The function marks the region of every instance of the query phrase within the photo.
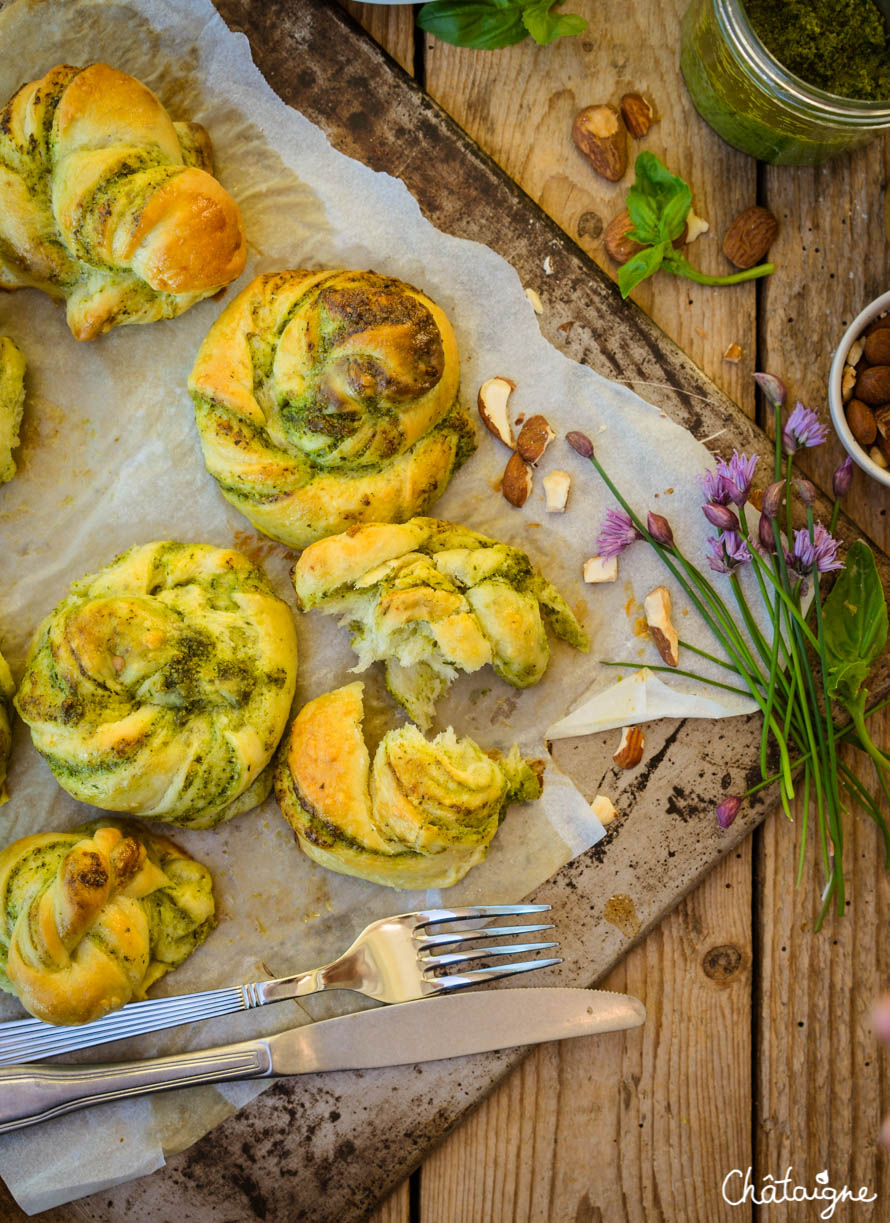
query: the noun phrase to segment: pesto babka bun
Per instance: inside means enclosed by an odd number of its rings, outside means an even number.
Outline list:
[[[12,738],[12,715],[13,711],[12,700],[15,689],[9,667],[0,653],[0,806],[7,800],[6,777]]]
[[[445,489],[453,473],[475,449],[473,426],[459,399],[459,358],[452,327],[442,310],[418,289],[368,271],[289,271],[259,276],[229,305],[210,330],[200,350],[189,383],[206,465],[226,498],[262,532],[295,549],[360,522],[402,521],[426,509]]]
[[[68,326],[77,340],[89,340],[115,326],[175,317],[237,278],[246,264],[246,242],[238,205],[213,176],[209,134],[198,123],[174,122],[157,97],[136,78],[98,62],[85,68],[57,65],[42,78],[23,85],[0,112],[0,288],[35,287],[66,301]]]
[[[134,547],[97,573],[81,579],[41,625],[31,645],[15,705],[60,785],[76,798],[98,807],[196,828],[212,827],[258,805],[271,791],[271,770],[267,768],[287,722],[296,682],[296,634],[291,610],[273,591],[263,573],[239,552],[197,544],[162,542]]]
[[[19,445],[19,430],[22,418],[25,394],[24,390],[25,358],[18,348],[9,337],[0,336],[0,484],[10,481],[17,471],[11,452]]]
[[[588,639],[561,595],[534,567],[525,552],[458,525],[431,518],[416,518],[405,524],[374,524],[361,526],[311,545],[303,552],[292,574],[299,605],[304,611],[315,607],[338,614],[351,633],[351,646],[358,656],[357,671],[365,670],[374,660],[385,660],[387,688],[415,722],[425,729],[431,724],[436,701],[460,671],[474,672],[488,663],[508,684],[521,689],[539,682],[549,662],[549,648],[545,626],[580,651],[589,649]]]
[[[301,709],[280,749],[275,772],[275,791],[284,816],[293,828],[301,849],[316,862],[331,870],[399,889],[446,887],[455,884],[484,857],[510,802],[531,800],[540,796],[543,762],[524,760],[515,745],[506,757],[485,753],[471,738],[458,738],[451,727],[429,742],[413,724],[389,731],[379,743],[372,763],[363,735],[363,683],[355,682],[311,701]]]
[[[26,836],[0,851],[0,988],[15,994],[29,1013],[54,1024],[83,1024],[141,998],[158,979],[179,965],[206,937],[215,923],[211,873],[165,838],[120,822],[112,824],[99,820],[72,832],[49,832]]]

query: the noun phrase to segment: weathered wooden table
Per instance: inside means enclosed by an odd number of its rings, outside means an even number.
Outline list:
[[[849,853],[850,913],[813,938],[814,890],[792,891],[795,831],[775,815],[716,869],[610,976],[605,987],[635,992],[647,1001],[650,1020],[640,1033],[572,1042],[535,1051],[375,1214],[376,1223],[519,1223],[535,1221],[708,1223],[754,1217],[751,1207],[729,1208],[719,1190],[727,1171],[753,1166],[756,1178],[794,1166],[796,1180],[809,1183],[825,1167],[833,1185],[869,1185],[879,1201],[834,1215],[858,1223],[887,1217],[888,1171],[874,1140],[882,1113],[890,1111],[890,1082],[869,1029],[869,1005],[887,983],[890,892],[873,829],[858,820],[851,828]],[[619,207],[625,186],[605,185],[574,152],[569,133],[575,110],[637,88],[653,98],[663,117],[646,142],[691,183],[697,211],[711,221],[714,232],[693,247],[694,261],[707,270],[725,270],[717,236],[740,208],[762,201],[778,215],[782,231],[773,253],[780,270],[768,283],[712,290],[660,276],[635,294],[640,306],[753,417],[753,369],[774,368],[801,399],[824,408],[826,376],[834,341],[861,305],[887,286],[888,248],[882,221],[886,147],[880,145],[817,172],[763,168],[723,145],[694,115],[677,68],[682,0],[572,0],[591,21],[587,34],[543,50],[530,43],[493,53],[463,51],[415,37],[410,9],[348,5],[369,31],[589,256],[605,267],[601,230]],[[238,1197],[194,1208],[196,1191],[151,1202],[140,1189],[138,1218],[285,1218],[245,1177]],[[888,548],[887,496],[859,477],[848,507],[871,537]],[[130,1206],[120,1194],[106,1205],[95,1201],[48,1212],[47,1221],[125,1217]],[[811,476],[826,487],[841,451],[834,443],[816,454]],[[810,1219],[809,1207],[773,1207],[769,1220]],[[284,3],[254,8],[251,20],[271,22]],[[744,349],[738,366],[722,359],[730,342]],[[13,1204],[0,1200],[0,1218],[23,1218]],[[349,1180],[358,1172],[343,1151],[340,1176]],[[233,0],[223,10],[250,8]]]
[[[721,1180],[733,1167],[781,1177],[790,1164],[801,1182],[828,1168],[832,1185],[871,1186],[875,1204],[840,1207],[834,1217],[859,1223],[890,1217],[889,1157],[875,1143],[881,1116],[890,1109],[887,1057],[877,1048],[868,1023],[871,1000],[890,985],[890,886],[874,831],[859,820],[852,825],[849,915],[812,937],[813,895],[792,890],[795,832],[777,811],[627,958],[605,984],[647,997],[651,1020],[640,1033],[547,1046],[532,1055],[378,1212],[374,1223],[523,1223],[529,1221],[710,1223],[753,1218],[752,1207],[730,1207],[721,1199]],[[589,17],[587,34],[542,49],[529,42],[493,53],[458,49],[414,33],[410,11],[348,5],[365,27],[518,183],[603,267],[614,270],[602,251],[601,229],[617,211],[624,191],[601,181],[572,150],[569,126],[576,110],[637,89],[653,99],[662,116],[646,143],[692,184],[696,211],[711,221],[712,233],[693,246],[694,261],[710,272],[725,271],[719,239],[732,216],[755,201],[772,209],[782,227],[772,255],[780,270],[765,283],[712,290],[661,276],[638,289],[634,300],[738,403],[754,415],[753,369],[775,369],[803,401],[824,409],[828,367],[835,342],[862,305],[890,286],[890,248],[883,223],[890,145],[886,141],[812,171],[763,166],[723,144],[695,114],[678,69],[680,21],[686,0],[574,0],[568,7]],[[890,546],[887,492],[858,475],[847,508],[874,541]],[[811,455],[810,475],[825,488],[842,453],[835,441]],[[760,1208],[770,1223],[815,1219],[814,1206]],[[724,362],[723,353],[734,341],[744,349],[740,365]],[[890,719],[877,729],[890,742]]]

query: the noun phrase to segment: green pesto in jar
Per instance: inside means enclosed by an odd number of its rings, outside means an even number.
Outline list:
[[[751,26],[767,48],[784,67],[805,82],[837,96],[874,101],[890,100],[890,47],[885,22],[874,0],[745,0],[745,7]]]

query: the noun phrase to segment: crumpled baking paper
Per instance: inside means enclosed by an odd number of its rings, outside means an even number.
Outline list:
[[[571,428],[587,430],[613,476],[637,506],[665,513],[690,555],[702,552],[707,534],[692,476],[710,462],[706,448],[635,394],[566,359],[544,339],[515,271],[488,248],[436,232],[400,180],[372,171],[334,151],[321,131],[280,101],[253,66],[245,37],[230,32],[207,0],[16,0],[0,13],[0,45],[16,51],[0,58],[0,100],[58,63],[109,62],[151,85],[175,117],[204,122],[213,139],[218,175],[243,210],[250,247],[247,273],[220,301],[204,301],[179,319],[117,330],[87,345],[71,339],[60,307],[35,290],[0,296],[0,331],[14,337],[28,359],[27,400],[18,476],[0,490],[0,645],[18,676],[31,634],[74,581],[135,543],[174,537],[238,547],[262,564],[279,593],[294,606],[288,574],[295,555],[258,535],[225,501],[204,469],[186,385],[197,347],[224,305],[255,273],[288,267],[365,267],[403,278],[428,292],[450,315],[462,355],[464,395],[471,404],[482,381],[498,373],[514,379],[513,414],[544,412],[558,434],[537,473],[534,493],[521,512],[510,507],[496,489],[508,452],[480,427],[478,449],[433,511],[518,545],[554,580],[583,619],[594,644],[588,656],[555,642],[550,669],[541,684],[520,693],[486,670],[460,679],[440,706],[439,726],[450,723],[488,748],[518,742],[526,753],[544,754],[544,733],[588,692],[613,680],[598,658],[647,663],[658,657],[639,629],[643,596],[667,576],[642,544],[624,555],[617,584],[585,589],[580,571],[610,500],[591,469],[560,439]],[[220,921],[216,932],[154,993],[179,993],[292,973],[325,962],[344,950],[368,920],[435,902],[436,894],[401,893],[328,872],[303,857],[272,799],[214,832],[173,832],[181,845],[213,869]],[[262,1083],[192,1089],[99,1108],[0,1137],[0,1173],[23,1208],[31,1213],[153,1170],[258,1092]],[[446,896],[449,903],[516,901],[604,834],[571,781],[550,768],[542,801],[511,808],[486,860]],[[353,994],[325,994],[77,1055],[83,1060],[105,1061],[218,1044],[366,1005]],[[97,814],[62,792],[18,723],[1,842],[42,829],[73,827]],[[335,621],[314,611],[297,619],[300,652],[298,703],[350,680],[354,657]],[[376,670],[366,672],[366,727],[373,740],[399,719]],[[559,466],[574,480],[566,515],[546,514],[540,476]],[[683,637],[708,647],[708,631],[674,590],[675,619]],[[0,1018],[21,1014],[14,1000],[2,998]],[[664,715],[687,708],[665,699]]]

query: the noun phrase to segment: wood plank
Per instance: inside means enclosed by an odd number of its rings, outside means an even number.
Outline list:
[[[602,983],[663,1000],[642,1033],[567,1044],[536,1053],[422,1166],[422,1219],[494,1223],[549,1218],[629,1220],[663,1217],[708,1223],[731,1212],[719,1195],[726,1169],[751,1162],[751,1077],[750,1073],[751,845],[747,842]],[[725,146],[697,118],[679,83],[677,34],[684,3],[665,4],[656,15],[645,3],[581,3],[572,4],[600,33],[541,49],[529,42],[493,53],[457,49],[428,38],[425,54],[427,90],[610,276],[616,271],[595,234],[619,209],[633,170],[617,186],[599,178],[577,153],[570,138],[573,115],[583,104],[617,100],[632,88],[652,99],[663,117],[640,147],[649,147],[694,186],[697,208],[717,229],[756,197],[755,163]],[[708,374],[753,415],[754,287],[708,289],[663,275],[639,288],[633,297]],[[730,989],[703,989],[703,955],[718,945],[728,948],[726,962],[739,964]],[[718,241],[711,234],[689,249],[694,260],[709,271],[722,272]],[[742,365],[725,363],[722,354],[734,340],[746,351]],[[682,1117],[670,1101],[684,1098],[707,1103]],[[618,1153],[620,1159],[594,1160],[592,1152]],[[629,65],[628,46],[641,48]],[[698,1004],[691,1010],[684,1005],[693,994]]]
[[[366,1223],[411,1223],[411,1216],[409,1183],[405,1180],[369,1217]]]
[[[877,1151],[876,1138],[890,1092],[890,1071],[870,1032],[871,1002],[887,988],[886,966],[890,960],[890,886],[876,829],[859,813],[849,816],[846,861],[851,903],[844,918],[831,920],[817,938],[810,935],[816,912],[814,889],[805,894],[791,889],[797,833],[778,818],[767,822],[760,833],[756,866],[759,896],[758,939],[763,955],[756,996],[759,1018],[756,1099],[756,1167],[780,1176],[791,1163],[801,1182],[828,1168],[833,1187],[869,1185],[879,1201],[854,1208],[856,1221],[885,1219],[890,1182],[887,1160]],[[827,166],[810,170],[768,169],[764,196],[783,226],[774,254],[781,270],[766,287],[761,340],[765,364],[786,379],[792,396],[824,411],[829,363],[835,346],[848,323],[868,301],[885,290],[890,276],[890,250],[883,234],[883,194],[890,163],[890,143],[883,141]],[[857,470],[847,509],[873,539],[886,548],[890,542],[890,493]],[[844,453],[835,437],[805,457],[803,466],[825,488]],[[890,719],[884,715],[871,726],[876,743],[890,745]],[[769,1214],[778,1223],[794,1223],[793,1207],[776,1206]],[[848,751],[848,763],[873,787],[872,771]],[[815,849],[811,847],[807,877],[816,877]]]
[[[337,0],[342,6],[377,42],[410,75],[414,75],[414,55],[415,45],[414,14],[412,6],[402,6],[362,3],[357,0]]]

